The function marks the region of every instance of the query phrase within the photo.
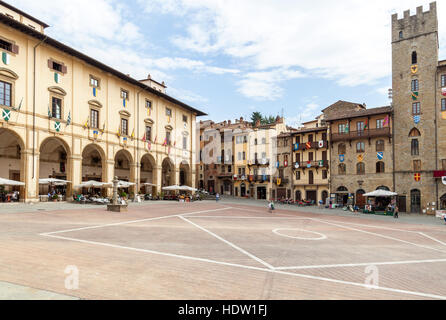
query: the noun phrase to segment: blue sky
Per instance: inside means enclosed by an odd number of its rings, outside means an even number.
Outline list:
[[[107,0],[38,0],[8,0],[7,2],[48,23],[47,34],[137,79],[143,79],[150,73],[153,79],[166,82],[169,94],[209,114],[208,118],[217,121],[249,116],[254,110],[269,115],[278,115],[283,113],[289,125],[297,126],[299,122],[313,119],[320,110],[339,100],[366,103],[368,107],[377,107],[390,104],[386,92],[391,86],[391,61],[390,28],[391,14],[411,9],[413,15],[417,6],[424,5],[427,11],[429,1],[399,0],[382,1],[332,0],[297,1],[291,0],[136,0],[127,1]],[[441,21],[446,12],[441,3],[437,3],[440,23],[440,59],[446,44],[446,32]]]

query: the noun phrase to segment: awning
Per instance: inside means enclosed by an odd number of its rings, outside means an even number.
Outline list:
[[[390,197],[397,196],[398,194],[394,192],[383,190],[375,190],[375,191],[368,193],[367,193],[362,196],[367,197]]]
[[[441,177],[446,176],[446,171],[434,171],[434,178],[443,178]]]

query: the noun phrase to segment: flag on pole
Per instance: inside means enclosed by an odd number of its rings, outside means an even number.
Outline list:
[[[67,120],[66,127],[68,127],[71,123],[71,112],[70,110]]]
[[[146,133],[144,133],[144,135],[142,139],[142,142],[146,142]]]
[[[117,133],[118,138],[120,138],[121,134],[121,127],[119,126],[116,135]]]
[[[84,124],[84,129],[88,128],[89,126],[89,116]]]
[[[23,98],[22,98],[20,103],[16,111],[20,111],[20,110],[22,106]]]
[[[347,124],[345,128],[345,133],[349,133],[349,125]]]
[[[48,116],[51,120],[52,116],[52,113],[49,106],[48,107]]]
[[[364,126],[364,130],[368,128],[368,119],[367,119]]]
[[[132,131],[131,138],[134,139],[135,135],[135,133],[134,128]]]
[[[385,127],[389,125],[389,116],[387,115],[383,123],[384,128]]]
[[[105,122],[104,122],[102,130],[102,135],[105,131],[106,126]]]
[[[148,149],[150,152],[152,145],[152,144],[150,140],[148,142]]]

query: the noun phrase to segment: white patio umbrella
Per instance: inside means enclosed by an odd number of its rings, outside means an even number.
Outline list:
[[[39,184],[46,185],[44,184],[49,184],[66,185],[67,183],[71,183],[71,181],[64,180],[60,179],[50,178],[46,178],[48,179],[39,179]]]
[[[180,186],[178,190],[184,191],[188,191],[192,192],[197,191],[197,189],[187,186]]]
[[[365,194],[362,196],[369,197],[390,197],[397,196],[398,194],[394,192],[383,190],[375,190],[375,191]]]
[[[9,186],[25,186],[25,183],[13,180],[6,179],[2,178],[0,178],[0,185]]]
[[[112,184],[108,183],[101,182],[90,180],[92,181],[87,181],[75,186],[75,188],[107,188],[112,187]]]
[[[176,185],[173,186],[163,187],[162,190],[169,191],[175,191],[180,190],[180,188],[179,190],[180,186]]]
[[[150,183],[144,183],[141,185],[148,186],[156,186],[156,184]]]
[[[125,181],[118,181],[118,188],[128,188],[128,187],[136,185],[136,183],[129,182]]]

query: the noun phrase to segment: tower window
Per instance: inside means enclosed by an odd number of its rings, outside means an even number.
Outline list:
[[[416,64],[417,62],[417,54],[415,50],[413,53],[412,51],[412,64]]]
[[[419,143],[418,139],[413,139],[411,142],[411,155],[414,156],[418,156],[419,154]]]
[[[399,34],[399,39],[403,39],[403,31],[400,31]]]
[[[421,113],[421,106],[420,102],[415,102],[417,103],[413,103],[412,112],[413,115],[420,115]]]
[[[411,87],[412,91],[416,92],[414,91],[419,91],[419,80],[417,79],[416,79],[412,80],[412,82]]]
[[[441,102],[441,111],[446,111],[446,99],[442,99]]]

